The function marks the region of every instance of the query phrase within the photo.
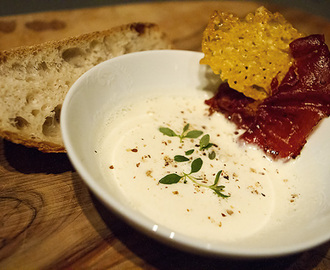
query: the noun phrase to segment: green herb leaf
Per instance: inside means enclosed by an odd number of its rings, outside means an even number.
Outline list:
[[[194,151],[194,149],[192,149],[185,152],[186,155],[191,155]]]
[[[211,160],[215,159],[216,155],[215,151],[212,151],[212,152],[208,154],[209,159]]]
[[[181,155],[176,155],[175,157],[174,155],[174,160],[177,162],[184,162],[189,161],[189,158],[186,157]]]
[[[203,131],[195,130],[191,130],[193,131],[189,131],[185,136],[187,138],[197,138],[203,134]]]
[[[193,161],[191,165],[191,170],[190,174],[198,172],[201,168],[203,164],[203,162],[201,158],[198,158],[194,160]]]
[[[159,131],[165,135],[166,135],[171,137],[178,136],[172,129],[164,127],[161,127],[160,126]]]
[[[211,188],[219,197],[226,198],[230,197],[230,195],[223,194],[222,192],[225,187],[226,186],[221,185],[220,186],[212,187]]]
[[[189,128],[189,123],[185,125],[183,129],[183,133],[185,133]]]
[[[206,150],[208,149],[214,145],[213,143],[209,143],[206,147],[202,148]]]
[[[208,146],[209,144],[210,139],[210,135],[208,134],[204,135],[200,140],[200,148],[201,150]]]
[[[214,185],[213,183],[212,188],[213,186],[217,186],[218,182],[219,182],[220,176],[222,172],[222,170],[218,171],[218,172],[215,178]]]
[[[167,175],[163,177],[163,178],[159,180],[159,183],[166,184],[174,184],[179,182],[182,177],[181,176],[174,173]]]

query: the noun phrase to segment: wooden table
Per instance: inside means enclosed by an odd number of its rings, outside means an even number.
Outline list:
[[[246,261],[227,260],[219,258],[208,258],[183,252],[163,245],[145,236],[120,220],[103,206],[89,191],[71,165],[65,154],[45,154],[0,139],[0,269],[185,269],[293,269],[330,269],[330,242],[304,253],[282,258]],[[193,2],[186,1],[101,7],[100,8],[23,15],[0,18],[0,49],[9,49],[17,46],[31,44],[107,28],[126,23],[140,21],[156,22],[167,33],[178,49],[200,50],[201,34],[210,15],[215,8],[234,12],[242,16],[260,6],[252,2],[217,2],[213,1]],[[280,7],[266,6],[273,11],[278,10],[299,29],[307,33],[324,33],[328,42],[330,37],[330,23],[324,19],[296,10],[288,10]]]

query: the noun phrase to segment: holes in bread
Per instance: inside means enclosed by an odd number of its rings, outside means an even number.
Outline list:
[[[19,130],[23,130],[25,128],[29,126],[29,122],[24,118],[20,116],[16,116],[15,118],[11,118],[9,119],[12,125]]]
[[[80,67],[84,65],[85,52],[79,48],[75,47],[74,48],[70,48],[63,51],[62,53],[62,57],[64,60],[65,61],[72,65],[76,67]]]
[[[41,111],[49,111],[50,110],[50,106],[47,104],[45,104],[41,106]]]
[[[50,116],[47,116],[45,120],[42,127],[42,132],[45,136],[54,137],[58,132],[58,125],[57,127],[55,120],[54,122],[54,117]]]
[[[36,97],[33,93],[30,93],[26,95],[26,104],[32,104],[34,105],[38,103],[38,99]]]
[[[39,63],[37,69],[38,70],[40,71],[41,70],[45,71],[46,69],[47,71],[48,67],[46,63],[46,62],[43,61]]]
[[[58,135],[60,131],[60,114],[62,105],[60,104],[61,105],[57,105],[52,112],[52,115],[47,117],[46,118],[42,126],[42,133],[46,136],[53,137]]]
[[[90,49],[93,51],[94,50],[98,50],[96,51],[100,50],[98,49],[101,48],[102,45],[101,42],[100,42],[97,40],[92,40],[89,45],[90,45]]]
[[[40,112],[40,110],[35,109],[31,111],[31,113],[33,116],[37,116]]]

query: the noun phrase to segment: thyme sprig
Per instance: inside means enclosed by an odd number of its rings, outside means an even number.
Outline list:
[[[189,123],[185,125],[181,134],[177,134],[171,129],[167,127],[161,127],[160,126],[159,131],[165,135],[172,137],[178,137],[180,138],[180,142],[182,143],[184,138],[197,138],[203,134],[203,131],[198,130],[194,130],[188,131],[190,126]]]
[[[192,161],[190,171],[191,172],[187,173],[183,172],[182,175],[181,175],[174,173],[169,174],[165,176],[158,181],[160,182],[158,183],[170,185],[168,184],[174,184],[178,183],[182,178],[185,184],[189,178],[189,180],[190,180],[197,185],[201,187],[203,187],[211,189],[216,194],[220,197],[225,198],[230,197],[230,195],[227,195],[223,193],[223,191],[225,187],[224,185],[218,185],[222,171],[221,169],[218,173],[217,173],[213,184],[212,185],[208,185],[198,182],[204,178],[198,178],[191,175],[198,172],[199,172],[202,167],[203,163],[203,161],[201,158],[197,158]]]
[[[184,127],[181,134],[178,134],[171,129],[167,127],[161,127],[160,126],[159,131],[165,135],[171,137],[179,137],[180,139],[180,143],[182,143],[184,138],[190,138],[195,139],[199,137],[203,134],[203,131],[197,130],[192,130],[188,131],[190,126],[188,122]],[[207,150],[213,146],[215,146],[215,144],[210,142],[210,135],[208,134],[204,134],[199,141],[199,145],[196,146],[198,146],[200,151]],[[178,155],[174,157],[174,161],[181,162],[188,161],[189,159],[185,157]],[[213,160],[216,156],[215,150],[208,153],[208,155],[209,159]],[[192,154],[194,151],[194,149],[190,149],[185,152],[187,156]]]
[[[223,193],[225,186],[223,185],[218,185],[222,170],[217,173],[213,184],[209,185],[199,182],[204,178],[199,178],[192,175],[200,171],[203,165],[203,161],[201,158],[197,158],[191,161],[191,166],[189,174],[184,172],[181,175],[174,173],[169,174],[160,179],[158,183],[165,184],[174,184],[178,183],[183,178],[183,183],[187,183],[188,180],[190,180],[198,186],[208,188],[214,191],[219,197],[226,198],[231,196]],[[180,138],[180,143],[182,143],[184,138],[188,138],[195,139],[199,137],[203,134],[203,131],[197,130],[189,130],[190,125],[186,124],[182,130],[181,134],[178,134],[171,129],[167,127],[160,127],[159,130],[162,133],[167,136]],[[200,138],[198,147],[201,152],[207,150],[216,144],[210,143],[210,134],[205,134]],[[185,155],[174,155],[174,161],[179,162],[187,162],[192,160],[186,156],[192,155],[196,149],[191,149],[186,151],[185,150]],[[215,151],[208,152],[208,159],[213,160],[216,156]]]

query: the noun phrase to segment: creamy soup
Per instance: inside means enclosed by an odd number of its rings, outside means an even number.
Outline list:
[[[113,109],[100,129],[100,136],[96,150],[104,177],[109,179],[109,185],[114,185],[113,180],[132,207],[155,222],[155,229],[157,225],[169,227],[173,232],[209,240],[229,242],[253,237],[256,233],[274,229],[288,221],[297,210],[308,205],[309,195],[316,186],[298,184],[304,177],[308,177],[305,172],[297,169],[294,161],[284,163],[279,161],[275,162],[267,158],[261,150],[242,144],[237,140],[240,133],[223,115],[216,113],[209,116],[208,107],[203,103],[206,97],[202,94],[189,97],[176,95],[145,98],[139,100],[127,101],[126,105]],[[176,136],[168,136],[160,131],[160,127],[170,129],[180,136],[185,126],[189,128],[185,133],[195,130],[204,132],[197,138],[180,138]],[[159,182],[164,176],[175,174],[182,177],[177,183],[165,184]],[[190,174],[191,179],[183,176],[191,172],[192,161],[200,158],[203,162],[198,171]],[[209,134],[209,147],[201,148],[201,139],[205,134]],[[224,186],[220,189],[222,196],[213,192],[212,186]],[[177,161],[174,156],[186,157],[187,161]],[[218,182],[214,185],[217,172],[221,172]]]

